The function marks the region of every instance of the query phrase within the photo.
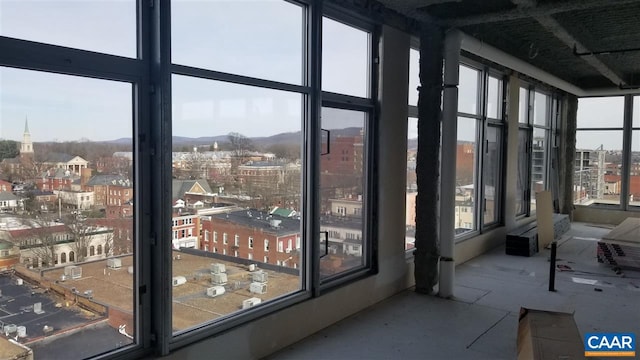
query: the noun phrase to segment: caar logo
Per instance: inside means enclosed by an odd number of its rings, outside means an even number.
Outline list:
[[[629,357],[635,357],[636,351],[635,333],[587,333],[584,338],[585,356]]]

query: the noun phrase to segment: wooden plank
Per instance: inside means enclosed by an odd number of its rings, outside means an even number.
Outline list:
[[[551,192],[547,191],[541,191],[536,194],[536,211],[538,231],[538,249],[539,251],[551,243],[554,239],[553,205],[553,202]]]
[[[627,218],[620,224],[610,231],[607,235],[603,236],[602,240],[610,240],[618,242],[623,242],[630,243],[629,245],[635,244],[640,245],[640,218]]]

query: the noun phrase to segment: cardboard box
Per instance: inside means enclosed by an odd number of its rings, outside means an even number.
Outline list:
[[[572,314],[567,313],[521,308],[519,320],[517,343],[517,359],[521,360],[528,359],[538,359],[542,360],[559,359],[584,359],[584,345]]]

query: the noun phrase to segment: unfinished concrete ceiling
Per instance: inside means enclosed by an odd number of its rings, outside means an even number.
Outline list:
[[[624,89],[640,87],[640,1],[636,0],[481,0],[378,0],[386,7],[411,18],[421,21],[434,22],[446,28],[456,28],[477,39],[531,64],[583,89],[619,88]]]

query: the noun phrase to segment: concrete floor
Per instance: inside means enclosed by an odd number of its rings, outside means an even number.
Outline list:
[[[619,276],[609,267],[596,262],[596,240],[609,232],[608,228],[574,222],[571,230],[559,240],[558,263],[569,266],[573,271],[556,272],[556,292],[548,292],[549,261],[549,249],[529,258],[505,255],[503,246],[456,267],[455,300],[447,300],[432,296],[419,295],[411,291],[405,291],[325,329],[269,357],[270,360],[311,359],[514,359],[516,355],[516,342],[519,310],[521,306],[545,310],[572,312],[581,334],[588,332],[633,332],[640,336],[640,272],[626,270]]]

